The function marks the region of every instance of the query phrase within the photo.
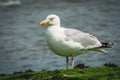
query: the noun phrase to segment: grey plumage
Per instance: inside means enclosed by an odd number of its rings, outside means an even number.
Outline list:
[[[97,38],[94,36],[87,33],[83,32],[79,30],[66,28],[64,34],[65,32],[66,37],[67,35],[66,40],[70,40],[71,39],[76,42],[80,43],[85,47],[91,46],[97,44],[99,42]],[[99,45],[98,47],[100,47]]]

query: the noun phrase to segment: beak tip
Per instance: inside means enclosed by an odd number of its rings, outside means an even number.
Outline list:
[[[43,26],[41,25],[43,24],[39,23],[40,26]]]
[[[40,21],[39,24],[41,27],[43,25]]]
[[[40,24],[40,26],[43,26],[43,24]]]

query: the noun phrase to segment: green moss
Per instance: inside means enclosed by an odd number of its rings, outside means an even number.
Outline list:
[[[91,67],[93,68],[77,69],[79,68],[74,69],[60,70],[43,70],[39,72],[28,72],[18,73],[10,75],[2,75],[0,76],[0,80],[120,80],[120,67]]]

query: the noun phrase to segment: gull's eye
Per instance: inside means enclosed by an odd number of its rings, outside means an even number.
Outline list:
[[[49,19],[51,20],[51,21],[55,18],[53,17]]]

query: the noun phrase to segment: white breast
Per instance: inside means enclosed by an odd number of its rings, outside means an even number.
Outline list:
[[[54,27],[49,27],[46,33],[47,37],[47,42],[50,49],[55,53],[62,56],[72,56],[72,54],[76,54],[78,50],[78,48],[76,49],[72,47],[68,46],[70,45],[65,44],[64,38],[65,38],[64,32],[64,28]]]

